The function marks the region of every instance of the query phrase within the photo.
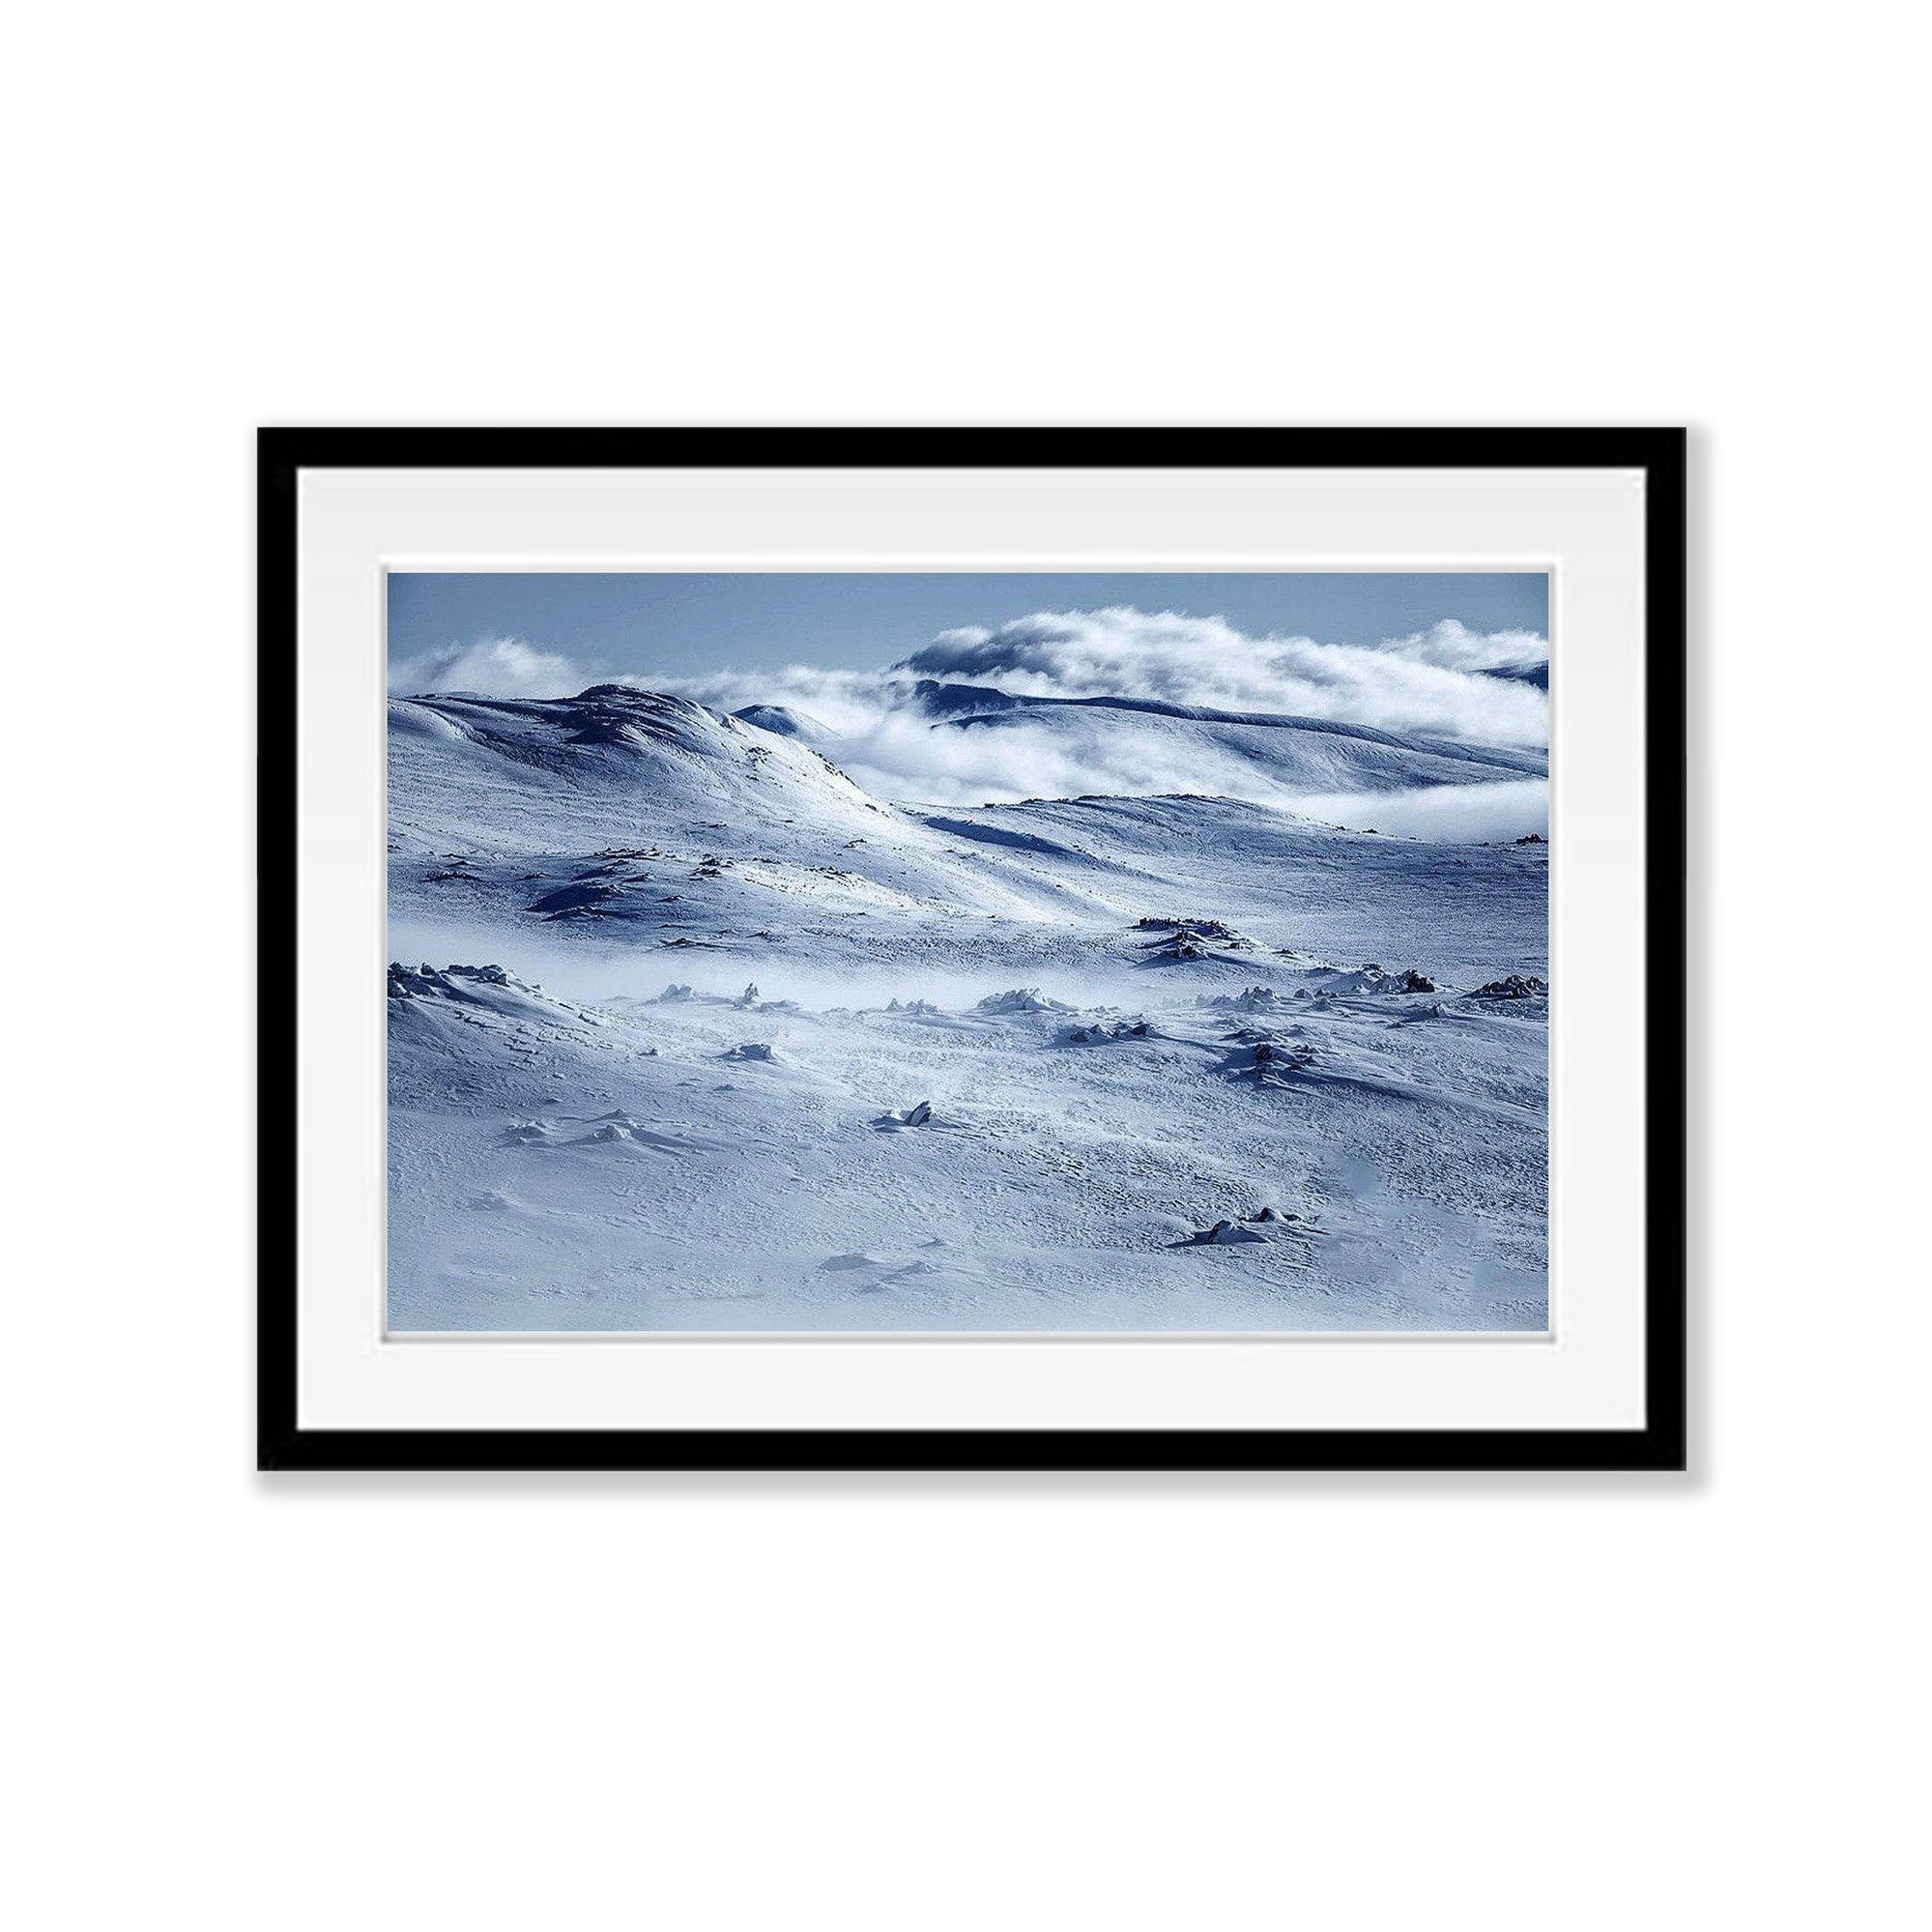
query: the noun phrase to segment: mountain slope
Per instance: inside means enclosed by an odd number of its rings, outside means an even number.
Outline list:
[[[418,958],[428,931],[473,930],[484,945],[520,932],[577,949],[649,949],[740,960],[748,975],[805,927],[816,958],[883,967],[931,960],[1038,970],[1067,957],[1074,934],[1120,935],[1144,915],[1178,910],[1229,920],[1267,942],[1355,961],[1387,951],[1451,981],[1542,971],[1543,848],[1429,845],[1341,829],[1256,802],[1195,793],[946,808],[905,807],[871,798],[810,748],[681,700],[599,687],[569,701],[501,703],[437,698],[391,703],[390,912],[399,950]]]
[[[675,698],[600,686],[562,702],[402,699],[389,709],[389,1324],[404,1330],[1534,1330],[1545,1321],[1546,846],[1441,845],[1351,831],[1227,795],[1134,795],[944,808],[873,799],[805,742]],[[1081,706],[1055,716],[1131,718],[1138,733],[1253,731],[1272,743],[1431,756],[1357,734]]]
[[[986,868],[916,815],[870,796],[810,746],[682,699],[601,685],[569,700],[503,702],[437,697],[390,701],[389,779],[391,911],[464,922],[630,923],[677,936],[762,926],[773,911],[866,916],[921,910],[1033,918],[1069,899],[1064,880]]]
[[[768,733],[682,698],[614,685],[596,685],[567,700],[507,701],[430,696],[389,701],[391,794],[419,794],[445,827],[468,810],[479,809],[493,832],[503,834],[520,797],[541,798],[537,842],[548,843],[561,816],[609,833],[622,832],[628,820],[664,807],[704,813],[725,809],[762,821],[799,814],[859,827],[880,808],[811,747]]]
[[[782,737],[800,738],[811,744],[836,736],[826,725],[811,714],[786,706],[771,704],[761,704],[738,708],[733,715],[744,722]]]
[[[1427,787],[1490,783],[1547,776],[1547,757],[1540,751],[1399,735],[1336,721],[1280,714],[1224,711],[1119,697],[1026,698],[987,688],[924,682],[914,687],[914,701],[941,731],[1012,733],[1037,740],[1100,772],[1117,772],[1121,782],[1098,790],[1193,790],[1248,793],[1258,786],[1288,795],[1400,791]],[[1198,785],[1169,787],[1157,777],[1192,768],[1200,772]],[[1158,775],[1152,785],[1133,783],[1136,768]]]

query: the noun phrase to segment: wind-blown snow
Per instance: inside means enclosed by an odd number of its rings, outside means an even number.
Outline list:
[[[1086,794],[1151,795],[1182,792],[1252,800],[1360,826],[1399,817],[1402,830],[1426,838],[1438,821],[1451,838],[1514,836],[1546,826],[1546,757],[1540,747],[1394,731],[1323,716],[1221,708],[1150,698],[1033,696],[986,685],[921,679],[878,681],[859,704],[850,692],[819,716],[794,706],[754,706],[738,709],[736,717],[818,749],[878,798],[969,803]],[[1542,704],[1542,692],[1472,674],[1491,704],[1507,709],[1512,696],[1525,692]],[[1399,813],[1336,802],[1400,793],[1406,802]],[[1494,788],[1485,798],[1449,798],[1448,788]],[[730,695],[736,678],[699,679],[702,688]]]
[[[1320,780],[1392,821],[1370,835],[1212,789],[980,803],[876,795],[821,751],[836,717],[791,715],[783,732],[675,696],[607,683],[557,702],[421,697],[390,706],[390,1326],[418,1329],[1533,1329],[1544,1324],[1545,845],[1422,842],[1392,835],[1401,801],[1542,786],[1540,753],[1311,720],[1209,716],[1167,700],[1088,706],[913,698],[900,707],[937,764],[948,747],[1072,739],[1075,762],[1163,754],[1217,780],[1246,768],[1286,795]]]

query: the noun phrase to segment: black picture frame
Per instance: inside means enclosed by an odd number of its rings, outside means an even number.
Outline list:
[[[278,996],[259,1002],[258,1469],[292,1470],[1133,1471],[1137,1470],[1677,1471],[1687,1467],[1686,1071],[1686,432],[1679,428],[1105,428],[1101,429],[276,428],[258,432],[259,969]],[[784,467],[1611,468],[1645,472],[1646,878],[1645,1424],[1629,1429],[934,1430],[314,1429],[299,1426],[295,1134],[296,1050],[284,1014],[297,914],[297,797],[293,757],[277,755],[295,714],[299,472],[318,468]]]

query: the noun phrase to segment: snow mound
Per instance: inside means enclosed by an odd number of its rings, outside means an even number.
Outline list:
[[[1291,1232],[1313,1233],[1319,1231],[1314,1225],[1296,1211],[1265,1205],[1242,1217],[1244,1223],[1273,1226]]]
[[[1336,994],[1400,995],[1431,994],[1439,991],[1434,981],[1412,967],[1393,974],[1377,963],[1370,962],[1352,969],[1330,968],[1318,975],[1323,991]]]
[[[978,1001],[975,1010],[979,1013],[992,1016],[1073,1012],[1071,1006],[1045,996],[1038,989],[1014,989],[1002,994],[989,995]]]
[[[1355,969],[1332,968],[1320,975],[1324,992],[1336,994],[1370,994],[1380,991],[1386,975],[1379,964],[1366,963]]]
[[[931,1103],[923,1101],[907,1110],[892,1110],[875,1119],[873,1125],[879,1129],[918,1128],[927,1126],[932,1120]]]
[[[1233,1246],[1263,1245],[1282,1237],[1307,1237],[1318,1235],[1322,1230],[1295,1211],[1265,1204],[1234,1220],[1220,1220],[1174,1245],[1178,1247]]]
[[[1234,995],[1197,996],[1197,1007],[1212,1010],[1229,1010],[1249,1013],[1281,1011],[1288,1003],[1271,988],[1257,985],[1246,988]]]
[[[1265,1236],[1234,1221],[1223,1220],[1215,1223],[1208,1228],[1197,1231],[1178,1246],[1230,1246],[1265,1243]]]
[[[683,1143],[674,1137],[649,1128],[627,1115],[598,1122],[574,1144],[604,1144],[619,1143],[638,1145],[662,1151],[681,1149]]]
[[[1150,1036],[1150,1025],[1143,1017],[1131,1020],[1099,1021],[1069,1028],[1062,1037],[1067,1044],[1095,1044],[1131,1039],[1143,1039]]]
[[[619,1109],[591,1120],[582,1116],[539,1117],[513,1121],[501,1137],[505,1145],[563,1151],[612,1146],[636,1147],[658,1153],[688,1154],[712,1144],[701,1138],[652,1128]]]

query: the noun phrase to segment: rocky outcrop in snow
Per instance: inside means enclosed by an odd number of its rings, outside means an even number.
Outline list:
[[[1368,962],[1353,969],[1330,968],[1319,976],[1323,992],[1344,995],[1403,995],[1434,993],[1438,990],[1434,981],[1412,967],[1392,974],[1378,963]]]
[[[1062,1037],[1067,1044],[1080,1045],[1146,1038],[1150,1036],[1150,1026],[1145,1019],[1137,1018],[1133,1020],[1097,1021],[1069,1028]]]
[[[1139,929],[1156,931],[1163,936],[1145,944],[1142,950],[1151,960],[1187,962],[1207,958],[1217,950],[1254,950],[1254,942],[1222,921],[1214,919],[1179,919],[1164,917],[1144,917],[1138,922]]]
[[[1523,1000],[1544,995],[1547,991],[1546,983],[1539,977],[1511,974],[1473,990],[1467,996],[1473,999],[1489,1000]]]
[[[390,998],[404,999],[438,995],[465,997],[468,986],[488,986],[529,993],[541,990],[518,979],[498,965],[467,966],[452,964],[440,970],[423,962],[416,970],[391,962],[388,970],[388,994]]]
[[[1002,994],[985,996],[977,1003],[975,1011],[985,1015],[999,1016],[1049,1013],[1069,1013],[1075,1009],[1064,1003],[1049,998],[1036,989],[1015,989]]]
[[[1207,1246],[1228,1246],[1263,1243],[1266,1237],[1254,1229],[1232,1221],[1223,1220],[1215,1223],[1208,1228],[1195,1233],[1185,1245]]]
[[[1280,994],[1268,987],[1256,985],[1243,989],[1239,994],[1197,996],[1196,1005],[1210,1010],[1229,1010],[1249,1013],[1281,1011],[1286,1004]]]

